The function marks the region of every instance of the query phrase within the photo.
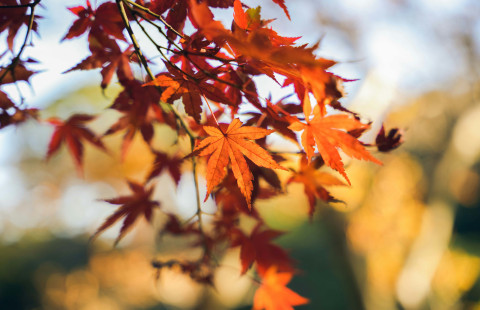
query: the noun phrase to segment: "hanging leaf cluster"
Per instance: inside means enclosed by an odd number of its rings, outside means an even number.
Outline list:
[[[155,158],[143,182],[126,181],[132,193],[104,200],[116,209],[95,232],[94,238],[119,221],[122,225],[116,243],[120,241],[139,220],[151,222],[156,212],[164,212],[168,219],[161,229],[162,234],[193,236],[203,251],[201,258],[191,261],[154,261],[153,266],[159,269],[176,267],[199,282],[210,285],[219,260],[214,259],[230,248],[240,248],[240,273],[255,272],[261,280],[253,301],[253,309],[292,309],[309,301],[286,287],[297,270],[287,251],[274,242],[283,233],[269,228],[256,210],[256,201],[283,194],[293,182],[303,185],[311,218],[321,202],[337,201],[329,192],[330,186],[344,186],[350,183],[345,166],[345,157],[381,163],[367,148],[376,145],[379,151],[390,151],[402,143],[401,135],[397,128],[388,132],[382,127],[374,145],[368,145],[358,140],[371,126],[341,104],[343,84],[349,81],[330,72],[336,62],[318,56],[318,44],[298,44],[300,37],[283,37],[272,28],[272,19],[263,19],[260,7],[250,7],[238,0],[129,0],[95,1],[95,5],[86,0],[83,6],[67,7],[65,14],[73,14],[74,20],[61,40],[87,40],[90,53],[85,59],[77,59],[64,73],[81,70],[98,70],[101,76],[101,89],[116,82],[122,89],[109,107],[121,116],[105,131],[97,136],[88,125],[97,115],[74,114],[67,119],[40,119],[36,109],[28,108],[23,101],[15,104],[7,93],[0,89],[0,128],[21,123],[29,119],[46,121],[54,127],[46,158],[51,158],[64,146],[68,149],[79,174],[83,169],[86,142],[105,152],[104,137],[118,134],[122,136],[121,154],[123,159],[137,134],[148,145]],[[0,33],[6,33],[6,47],[0,56],[8,64],[0,68],[0,86],[27,82],[36,73],[28,68],[35,59],[24,59],[22,54],[32,40],[29,36],[38,30],[36,8],[42,5],[42,0],[4,0],[0,7]],[[186,223],[175,214],[167,213],[154,197],[155,179],[167,173],[177,186],[186,170],[192,171],[195,178],[197,212],[194,220]],[[167,126],[190,142],[190,150],[186,152],[180,148],[160,149],[155,147],[154,141],[163,139],[155,132],[155,126]],[[270,78],[281,88],[291,91],[291,95],[276,102],[259,94],[257,83],[260,76]],[[210,196],[218,207],[209,228],[202,223],[202,205]],[[297,145],[297,150],[272,150],[271,134]],[[241,217],[248,217],[257,224],[248,232],[241,225]],[[199,197],[198,176],[206,179],[206,197]],[[217,19],[214,12],[223,9],[231,17],[227,24]],[[273,0],[285,13],[286,18],[291,18],[284,0]],[[155,53],[145,54],[146,46],[154,47]],[[18,40],[24,42],[17,51],[14,42]],[[19,29],[27,28],[25,38]]]

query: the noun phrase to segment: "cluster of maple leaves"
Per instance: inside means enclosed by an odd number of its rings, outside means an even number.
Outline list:
[[[85,5],[67,9],[77,17],[62,39],[87,38],[91,55],[66,71],[100,69],[102,89],[108,87],[115,74],[122,89],[109,108],[120,112],[122,116],[101,136],[95,135],[87,125],[97,116],[76,114],[65,120],[55,118],[45,120],[54,126],[46,157],[50,159],[64,144],[69,149],[78,171],[82,172],[84,144],[89,143],[106,152],[102,137],[120,132],[124,135],[120,154],[125,155],[137,132],[150,147],[156,159],[143,183],[127,181],[132,193],[104,201],[119,207],[99,228],[94,237],[119,221],[123,221],[116,243],[121,240],[138,218],[152,219],[155,209],[161,209],[160,203],[152,198],[155,177],[167,172],[178,185],[182,175],[182,167],[187,160],[193,163],[197,194],[197,220],[184,224],[175,214],[169,214],[161,233],[197,236],[194,246],[203,247],[203,255],[196,261],[156,261],[152,264],[158,269],[176,266],[199,282],[211,284],[216,264],[213,258],[229,248],[240,247],[241,273],[246,273],[253,265],[261,281],[253,302],[254,309],[289,309],[309,301],[286,287],[295,272],[294,265],[287,252],[272,241],[282,233],[268,228],[255,209],[255,201],[279,195],[290,182],[303,183],[312,216],[319,201],[335,201],[328,191],[328,186],[350,184],[340,152],[347,156],[380,163],[365,147],[376,146],[380,152],[396,148],[402,142],[400,133],[395,129],[386,133],[382,126],[375,145],[366,145],[357,139],[371,126],[361,121],[359,116],[342,106],[339,100],[343,95],[342,84],[346,80],[327,71],[336,62],[315,56],[316,46],[296,45],[298,38],[282,37],[270,27],[271,20],[261,19],[260,8],[249,8],[239,0],[127,0],[105,1],[94,8],[87,0]],[[38,30],[35,9],[41,0],[3,0],[0,9],[0,33],[7,32],[7,48],[0,57],[12,60],[0,69],[0,86],[27,80],[34,73],[27,68],[32,59],[22,60],[22,53],[27,44],[30,33]],[[191,154],[174,154],[152,147],[155,124],[166,125],[191,139]],[[25,107],[24,102],[14,103],[5,92],[0,91],[0,128],[20,123],[30,118],[39,119],[37,110]],[[273,132],[298,145],[298,167],[287,169],[281,164],[286,160],[281,152],[271,153],[266,137]],[[272,78],[281,88],[290,88],[295,96],[275,102],[258,95],[255,78],[262,75]],[[205,199],[212,196],[218,208],[211,228],[202,227],[202,200],[198,198],[197,170],[205,173],[207,192]],[[233,9],[233,20],[229,28],[215,18],[211,8]],[[135,32],[143,33],[146,43],[156,47],[158,55],[145,56]],[[22,26],[29,28],[19,52],[14,52],[14,41]],[[246,232],[240,225],[240,216],[250,216],[257,224],[252,231]],[[135,76],[133,65],[140,65],[147,74],[143,77]],[[277,174],[277,170],[287,170],[290,176],[283,183]],[[272,0],[285,11],[285,15],[290,19],[284,0]],[[345,180],[335,177],[326,167],[336,170]],[[157,68],[159,72],[155,76],[150,68]],[[205,171],[201,164],[206,159]]]

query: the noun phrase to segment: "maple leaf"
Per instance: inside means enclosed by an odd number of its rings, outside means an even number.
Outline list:
[[[234,5],[234,20],[237,25],[243,29],[247,29],[249,26],[250,21],[251,23],[251,18],[249,18],[249,15],[244,11],[242,7],[242,3],[238,0],[235,0]]]
[[[158,104],[160,99],[160,94],[156,88],[149,86],[144,88],[138,80],[123,80],[121,84],[124,86],[124,91],[120,92],[110,108],[112,108],[124,114],[116,123],[112,125],[104,135],[110,135],[125,129],[125,134],[122,142],[121,153],[123,159],[133,139],[136,132],[140,132],[145,142],[150,143],[154,135],[154,122],[166,123],[175,129],[175,123],[171,116],[163,112]]]
[[[248,9],[247,12],[243,11],[242,4],[240,0],[235,0],[234,5],[234,20],[237,25],[243,29],[247,30],[248,29],[252,30],[256,28],[262,24],[260,20],[260,7],[253,9]],[[271,0],[280,6],[284,11],[289,20],[290,16],[286,7],[283,0]]]
[[[262,285],[257,290],[254,297],[253,306],[253,310],[294,310],[293,306],[302,305],[308,303],[308,299],[303,297],[286,287],[286,286],[290,281],[292,277],[292,272],[278,272],[274,266],[268,269],[263,277]]]
[[[184,105],[186,114],[192,116],[199,124],[202,110],[202,102],[200,90],[196,87],[194,83],[190,82],[185,78],[172,77],[164,74],[158,76],[152,81],[145,84],[145,86],[152,85],[167,88],[162,93],[161,100],[165,102],[173,103],[174,100],[180,97],[184,100],[181,101]]]
[[[325,106],[338,99],[343,96],[343,92],[342,79],[329,72],[325,71],[325,70],[336,63],[332,61],[324,59],[318,59],[318,65],[311,67],[304,66],[300,68],[300,72],[304,85],[307,86],[307,90],[313,94],[318,104],[322,115],[326,114]]]
[[[291,265],[291,261],[286,251],[271,242],[274,239],[282,235],[282,232],[268,229],[262,230],[262,225],[260,222],[253,230],[249,236],[246,236],[243,232],[238,229],[232,230],[231,247],[241,246],[240,256],[242,267],[242,274],[246,272],[252,265],[255,261],[258,264],[256,268],[259,274],[264,274],[271,266],[275,266],[277,270],[286,271],[293,271]]]
[[[214,85],[223,90],[228,99],[225,103],[231,107],[233,107],[233,112],[236,113],[242,101],[242,95],[254,106],[260,110],[262,106],[258,98],[257,88],[255,83],[248,73],[244,72],[244,67],[233,68],[230,64],[225,67],[225,71],[218,75],[220,81],[215,81]]]
[[[104,223],[100,226],[91,238],[92,240],[98,236],[102,232],[114,224],[121,219],[124,218],[122,227],[115,241],[115,245],[121,240],[128,230],[135,222],[139,216],[143,215],[147,221],[151,222],[152,218],[153,209],[159,207],[160,203],[157,201],[151,200],[151,196],[153,192],[153,186],[146,188],[142,185],[132,182],[127,183],[133,194],[128,196],[121,196],[116,198],[103,200],[106,202],[117,205],[121,205],[111,216],[106,219]]]
[[[248,163],[251,171],[254,177],[253,183],[254,189],[252,195],[252,201],[257,198],[262,199],[267,199],[276,194],[282,190],[281,182],[276,172],[270,169],[256,166],[250,161]],[[266,187],[262,187],[260,181],[262,179],[270,186]],[[284,159],[277,155],[273,158],[278,162]]]
[[[15,64],[13,68],[9,66],[0,70],[0,77],[3,77],[0,81],[0,85],[5,84],[14,83],[18,81],[24,81],[29,83],[29,78],[34,74],[39,73],[37,72],[31,71],[26,68],[24,64],[27,63],[35,63],[38,61],[31,59],[26,60],[28,61],[20,61]]]
[[[13,45],[15,37],[19,32],[20,27],[24,25],[27,26],[29,25],[30,15],[26,12],[30,9],[26,5],[30,4],[31,0],[20,0],[18,3],[18,0],[2,0],[1,2],[2,6],[13,6],[24,5],[26,6],[16,8],[0,9],[0,33],[8,29],[7,41],[8,49],[13,52]],[[37,32],[38,24],[34,19],[32,26],[33,31]],[[34,18],[38,19],[42,17],[35,15]]]
[[[245,198],[249,207],[251,208],[251,193],[253,189],[252,181],[253,177],[244,156],[250,159],[256,165],[268,168],[288,170],[275,162],[268,152],[255,143],[246,139],[255,140],[266,136],[273,132],[272,130],[247,126],[242,126],[242,121],[235,119],[225,128],[227,124],[221,124],[220,128],[208,126],[203,127],[209,136],[200,142],[193,151],[200,156],[204,156],[211,155],[208,161],[207,168],[207,192],[205,200],[207,199],[213,188],[219,184],[225,176],[225,169],[229,162],[231,162],[231,167],[235,177],[237,180],[237,184]]]
[[[8,96],[7,94],[2,91],[0,91],[0,109],[4,110],[5,111],[10,108],[14,108],[15,106],[15,105]]]
[[[187,0],[151,0],[151,10],[160,15],[168,11],[167,15],[165,19],[170,26],[178,32],[182,32],[188,15],[194,26],[198,28],[198,25],[193,17],[192,17],[198,9],[196,0],[195,2]],[[207,0],[202,2],[202,4],[207,10],[202,11],[198,16],[202,15],[206,16],[204,12],[209,12],[208,7],[221,8],[227,8],[233,6],[233,0]],[[172,40],[176,39],[177,34],[169,28],[167,31],[167,37]]]
[[[381,129],[377,135],[375,142],[376,145],[379,152],[388,152],[400,146],[403,142],[403,134],[401,130],[397,128],[393,128],[389,130],[388,134],[386,134],[383,124],[381,128]]]
[[[285,13],[289,20],[290,19],[291,19],[287,8],[284,2],[286,1],[284,0],[271,0],[278,5],[283,9]]]
[[[69,8],[67,9],[78,17],[74,22],[62,40],[69,39],[79,36],[85,32],[92,24],[94,19],[94,10],[92,9],[90,1],[86,0],[86,7],[78,6]]]
[[[213,19],[214,15],[209,8],[206,2],[197,3],[197,0],[190,0],[190,6],[191,20],[194,27],[201,30],[204,34],[207,39],[211,41],[216,41],[219,37],[224,36],[229,33],[228,32],[220,21],[216,21]]]
[[[306,92],[303,106],[306,123],[298,121],[291,124],[289,128],[295,131],[303,131],[301,138],[301,143],[306,153],[309,163],[314,154],[314,147],[317,146],[318,151],[327,165],[342,174],[349,184],[351,184],[346,173],[341,157],[337,148],[339,148],[347,155],[354,158],[368,160],[380,164],[382,163],[371,155],[359,141],[347,131],[369,128],[369,125],[360,122],[354,118],[347,115],[337,115],[323,116],[319,110],[319,104],[315,108],[313,120],[309,120],[312,110],[308,93]]]
[[[117,76],[120,81],[133,79],[133,74],[129,63],[133,52],[131,45],[122,52],[115,40],[109,38],[103,34],[89,35],[89,48],[92,54],[83,60],[74,67],[64,72],[67,73],[76,70],[89,70],[98,68],[102,68],[101,72],[102,78],[101,87],[106,89],[116,71]],[[132,60],[137,59],[134,56]]]
[[[315,205],[317,200],[327,201],[336,201],[325,188],[325,186],[341,186],[345,184],[334,176],[326,172],[318,171],[317,162],[321,161],[320,165],[323,164],[323,160],[319,157],[309,164],[306,157],[302,156],[300,159],[300,168],[298,172],[296,172],[288,179],[287,184],[292,182],[301,183],[304,185],[304,191],[309,202],[309,216],[312,217],[315,210]]]
[[[184,27],[187,15],[187,7],[186,0],[181,0],[179,1],[173,1],[172,7],[170,9],[165,19],[168,24],[174,29],[178,31],[182,31]],[[175,40],[177,36],[175,32],[170,29],[167,29],[167,37],[171,39],[171,40]]]
[[[62,40],[69,39],[80,36],[90,28],[91,28],[90,33],[105,33],[112,36],[117,39],[125,41],[126,40],[123,34],[124,24],[121,16],[115,3],[109,2],[102,3],[95,11],[91,6],[90,1],[86,0],[86,7],[79,6],[68,8],[68,9],[79,18],[74,22]]]
[[[281,101],[275,104],[274,104],[267,100],[267,107],[258,107],[259,112],[251,112],[247,114],[253,116],[245,123],[248,125],[255,124],[260,127],[264,128],[271,127],[275,129],[277,133],[287,138],[296,143],[297,143],[296,134],[292,130],[288,128],[289,124],[289,120],[293,120],[296,118],[290,115],[292,114],[296,114],[301,112],[301,106],[294,104],[283,104]],[[260,142],[263,143],[264,141]]]
[[[216,204],[223,213],[237,214],[240,212],[247,215],[251,217],[257,218],[258,216],[256,209],[250,209],[240,189],[237,184],[237,180],[233,174],[232,170],[228,170],[226,177],[223,180],[212,192]],[[252,200],[253,202],[256,196],[252,195]],[[219,226],[224,225],[221,223],[217,223],[221,225]],[[233,227],[228,227],[229,230]]]
[[[193,117],[199,124],[202,110],[202,97],[205,96],[207,98],[216,102],[228,102],[228,100],[221,90],[214,85],[207,83],[204,76],[200,73],[193,76],[197,80],[195,80],[176,69],[170,66],[169,70],[171,74],[160,74],[152,81],[143,85],[146,86],[152,85],[156,86],[163,87],[166,89],[162,92],[161,100],[165,102],[172,103],[177,99],[182,98],[182,102],[185,108],[185,113]]]
[[[69,150],[74,160],[76,166],[80,174],[82,173],[83,147],[82,139],[105,151],[106,149],[102,142],[96,136],[92,131],[85,126],[86,123],[92,120],[94,116],[79,114],[75,114],[65,121],[53,118],[48,121],[55,126],[55,129],[48,146],[47,157],[46,155],[47,160],[56,152],[58,151],[62,143],[66,143]]]
[[[173,0],[151,0],[150,3],[149,9],[153,12],[154,12],[160,15],[164,13],[170,8],[172,7],[175,1]]]
[[[154,151],[155,157],[152,170],[149,175],[147,179],[149,180],[161,174],[164,170],[168,170],[169,173],[175,182],[176,186],[180,182],[181,174],[180,167],[183,161],[182,159],[176,156],[170,157],[166,153]]]
[[[27,109],[23,109],[16,106],[11,100],[6,93],[0,91],[0,129],[13,124],[18,124],[28,119],[28,118],[32,118],[36,119],[38,115],[38,110],[33,108]]]

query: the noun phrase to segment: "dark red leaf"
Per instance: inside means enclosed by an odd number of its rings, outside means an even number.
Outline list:
[[[240,256],[242,265],[242,273],[245,273],[251,266],[254,262],[257,263],[257,271],[262,274],[271,267],[276,266],[278,270],[285,271],[293,271],[292,262],[286,251],[271,242],[272,240],[282,235],[282,232],[268,229],[262,230],[262,225],[260,222],[254,229],[250,235],[251,236],[246,236],[243,232],[237,229],[232,236],[232,247],[241,246],[241,252]]]
[[[87,0],[86,3],[86,7],[79,6],[70,8],[68,9],[79,18],[74,22],[67,33],[62,40],[69,39],[80,36],[90,28],[90,33],[104,33],[122,41],[126,41],[123,32],[125,27],[121,15],[120,15],[116,4],[112,2],[106,2],[102,4],[95,10],[93,10],[89,1]]]
[[[0,85],[5,84],[14,83],[18,81],[25,81],[29,84],[29,78],[34,74],[39,72],[37,72],[31,71],[26,68],[24,64],[26,62],[18,62],[12,67],[14,68],[9,67],[3,68],[0,71],[0,77],[4,76],[3,77],[0,81]]]
[[[148,181],[149,180],[161,174],[164,170],[168,170],[168,172],[175,182],[177,186],[180,180],[181,174],[180,167],[183,161],[183,159],[179,157],[175,156],[170,156],[165,153],[159,152],[155,152],[156,157],[155,158],[152,170],[148,177]]]
[[[13,46],[14,40],[17,34],[20,33],[19,30],[23,25],[28,26],[30,18],[30,10],[26,5],[25,7],[2,9],[0,9],[0,33],[8,29],[7,41],[8,49],[13,52]],[[32,1],[26,0],[20,0],[18,3],[18,0],[2,0],[1,3],[2,6],[14,6],[27,4]],[[35,15],[35,18],[33,22],[32,29],[33,31],[37,32],[38,25],[35,19],[42,18],[39,16]]]
[[[400,146],[403,142],[403,134],[401,130],[397,128],[393,128],[389,130],[388,134],[386,134],[383,124],[381,128],[381,129],[377,135],[376,140],[376,144],[378,151],[383,152],[388,152]]]
[[[150,199],[153,192],[153,187],[146,188],[140,184],[132,182],[127,182],[133,194],[128,196],[123,196],[111,199],[103,200],[112,204],[121,205],[111,216],[106,219],[104,223],[100,226],[92,237],[92,239],[96,238],[99,234],[123,218],[123,223],[118,236],[115,241],[115,245],[121,240],[138,218],[143,215],[147,221],[151,222],[153,209],[160,206],[160,202]]]
[[[133,51],[132,47],[128,47],[122,52],[116,41],[100,33],[94,33],[89,36],[89,40],[90,44],[89,47],[92,54],[78,64],[74,67],[64,72],[67,73],[76,70],[89,70],[98,68],[102,68],[101,73],[103,78],[101,85],[102,88],[106,88],[111,81],[114,73],[116,72],[119,80],[129,80],[133,79],[133,74],[130,65],[131,58]]]
[[[71,116],[67,121],[62,121],[58,119],[51,119],[48,121],[56,127],[49,143],[47,154],[47,161],[59,149],[62,143],[66,143],[69,150],[80,173],[82,172],[83,149],[83,144],[82,139],[105,151],[107,151],[101,141],[91,130],[86,127],[86,123],[92,120],[94,117],[89,115],[79,114]]]

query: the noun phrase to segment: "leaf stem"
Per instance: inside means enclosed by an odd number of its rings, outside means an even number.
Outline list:
[[[125,10],[123,3],[126,0],[116,0],[117,5],[121,14],[121,16],[133,45],[136,53],[150,78],[153,80],[155,77],[151,71],[143,54],[140,48],[133,31],[131,27],[127,16]]]
[[[133,15],[138,15],[142,17],[145,21],[157,29],[169,42],[169,43],[173,45],[180,50],[181,48],[182,47],[178,46],[176,42],[170,38],[168,36],[163,30],[163,28],[141,14],[140,12],[136,11],[128,6],[127,6],[130,10]],[[157,44],[151,39],[152,43],[153,43],[157,46],[173,52],[174,51],[167,48],[163,47]],[[137,24],[141,27],[141,23],[136,19]],[[145,31],[143,27],[142,29],[144,33],[148,36],[146,31]]]
[[[221,130],[220,126],[219,125],[218,121],[215,115],[212,110],[208,100],[204,94],[202,92],[202,95],[209,109],[211,114],[215,121],[215,122],[220,129]]]
[[[135,51],[141,62],[151,80],[155,80],[155,77],[151,71],[137,41],[129,22],[123,5],[125,1],[131,3],[127,0],[116,0],[117,5],[121,14],[122,18],[128,33],[134,47]],[[178,112],[172,105],[168,105],[169,109],[175,116],[175,117],[179,122],[181,126],[185,131],[190,138],[190,139],[194,141],[195,137]],[[161,92],[161,88],[156,89]],[[192,149],[194,145],[194,142],[192,142]]]

